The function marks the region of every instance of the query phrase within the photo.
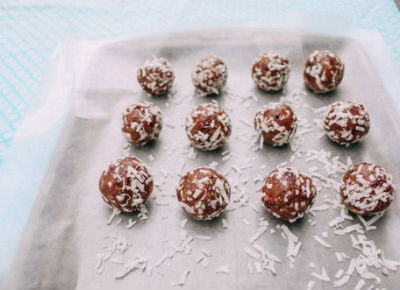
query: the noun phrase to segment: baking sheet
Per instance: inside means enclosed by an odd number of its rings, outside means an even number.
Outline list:
[[[263,30],[224,30],[114,42],[103,45],[93,54],[87,70],[78,81],[75,92],[76,106],[45,179],[17,258],[3,285],[7,289],[168,289],[182,286],[177,285],[185,271],[190,271],[184,284],[184,289],[249,289],[266,288],[289,289],[306,288],[310,280],[316,281],[315,289],[331,289],[337,269],[347,270],[349,261],[337,262],[334,252],[344,252],[351,257],[356,257],[360,252],[352,247],[350,235],[336,235],[329,224],[341,211],[334,208],[317,212],[294,224],[286,224],[271,217],[262,207],[256,192],[262,178],[279,164],[290,161],[293,155],[299,156],[290,165],[310,174],[309,167],[317,165],[319,174],[328,175],[320,162],[305,162],[306,153],[295,153],[289,146],[282,148],[265,147],[256,152],[257,142],[251,123],[257,109],[284,96],[292,103],[298,115],[303,120],[303,130],[312,129],[293,144],[301,144],[300,150],[325,149],[345,163],[349,155],[354,162],[369,161],[383,165],[398,181],[399,171],[399,135],[397,116],[379,78],[360,45],[351,39]],[[98,177],[109,162],[127,153],[134,154],[151,166],[157,186],[152,198],[147,204],[148,220],[140,220],[136,214],[126,214],[114,218],[111,224],[107,225],[111,212],[103,203],[98,192]],[[199,222],[188,219],[183,229],[182,225],[187,217],[175,201],[175,190],[180,174],[199,166],[212,164],[213,160],[218,163],[217,168],[222,173],[230,172],[227,177],[234,189],[230,209],[219,218],[210,222]],[[319,108],[337,100],[346,99],[364,103],[369,110],[372,128],[369,135],[362,143],[346,148],[332,144],[313,124],[313,120],[318,117],[308,106]],[[231,114],[233,132],[227,146],[215,152],[203,152],[191,149],[184,130],[184,120],[195,105],[215,100]],[[125,148],[126,144],[120,131],[121,113],[126,106],[140,100],[153,101],[163,110],[164,128],[158,141],[150,146],[138,148]],[[328,95],[314,95],[306,91],[303,85],[301,72],[304,58],[315,49],[328,49],[336,52],[346,64],[345,78],[338,90]],[[275,50],[290,57],[292,70],[287,88],[281,93],[267,94],[256,89],[249,74],[253,58],[265,50]],[[176,78],[173,93],[167,97],[151,98],[142,93],[135,79],[137,67],[152,54],[167,57],[175,68]],[[229,74],[226,92],[221,97],[195,97],[189,74],[196,63],[202,56],[214,54],[222,57],[227,63]],[[400,254],[396,246],[399,202],[396,198],[388,211],[376,224],[377,229],[366,233],[367,238],[375,241],[377,247],[385,251],[385,257],[400,260]],[[257,274],[255,263],[259,262],[245,253],[244,248],[251,247],[249,241],[266,222],[269,228],[255,242],[280,258],[281,263],[275,263],[276,275],[267,270]],[[284,224],[301,240],[301,247],[294,263],[286,255],[288,240],[281,235],[283,229],[275,227]],[[123,253],[118,253],[98,267],[98,260],[110,251],[104,247],[111,244],[116,234],[120,242],[129,241],[132,245]],[[315,179],[320,188],[315,206],[327,205],[334,207],[328,200],[336,199],[336,191],[328,189]],[[122,261],[135,261],[138,257],[146,259],[146,270],[134,270],[121,279],[114,278],[125,271]],[[371,270],[383,280],[377,287],[395,288],[400,285],[399,275],[389,271],[389,277],[382,276],[379,270]],[[174,244],[180,244],[186,233],[194,238],[186,248],[163,261],[164,253],[171,253]],[[342,289],[353,289],[361,278],[355,272]],[[322,282],[312,276],[312,272],[321,273],[324,266],[331,282]],[[249,198],[248,205],[233,210],[240,202],[233,202],[243,194]],[[332,244],[330,249],[323,247],[312,238],[315,234]],[[222,266],[228,266],[230,273],[215,273]],[[126,228],[130,219],[137,222],[131,229]],[[360,223],[356,220],[343,222],[345,226]],[[231,157],[226,160],[222,155],[228,149]],[[202,255],[208,266],[197,261]],[[204,257],[202,250],[211,253],[211,257]],[[328,232],[328,238],[322,237],[321,232]],[[308,266],[310,262],[315,263],[315,269]],[[368,286],[375,280],[365,280]],[[248,267],[250,260],[254,274]],[[229,227],[223,228],[223,219]],[[238,167],[238,172],[228,169]],[[245,225],[243,218],[251,223]],[[340,173],[335,179],[340,182]]]

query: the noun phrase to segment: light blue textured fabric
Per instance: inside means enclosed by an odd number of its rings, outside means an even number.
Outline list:
[[[282,13],[301,12],[325,12],[340,13],[347,16],[352,25],[362,28],[379,30],[394,56],[400,61],[400,14],[393,0],[314,0],[226,1],[208,0],[204,1],[162,0],[115,1],[97,0],[73,1],[22,0],[0,2],[0,161],[5,150],[9,147],[18,123],[24,116],[25,111],[35,95],[35,91],[48,61],[48,57],[68,27],[74,26],[84,37],[92,39],[117,36],[127,34],[140,36],[155,30],[162,31],[177,30],[181,27],[199,28],[232,25],[239,26],[244,23],[261,23],[270,16]]]

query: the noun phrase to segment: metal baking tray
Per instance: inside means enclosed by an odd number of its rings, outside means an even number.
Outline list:
[[[399,236],[400,206],[398,197],[379,220],[366,226],[355,216],[347,215],[339,202],[336,188],[346,167],[353,162],[368,161],[382,165],[392,174],[396,184],[400,171],[400,140],[398,116],[376,72],[362,46],[353,39],[282,31],[254,29],[227,29],[196,32],[108,42],[100,46],[92,53],[87,68],[79,78],[73,95],[76,105],[65,128],[43,183],[17,255],[10,271],[3,281],[2,289],[306,289],[333,289],[340,279],[335,277],[339,269],[351,274],[348,281],[338,289],[371,289],[370,284],[380,288],[395,289],[400,286],[400,275],[390,269],[400,257],[398,245]],[[112,211],[103,203],[98,190],[99,176],[109,163],[126,154],[132,154],[149,164],[157,186],[146,206],[148,212],[124,214],[110,218]],[[262,206],[257,191],[265,175],[278,166],[287,164],[312,176],[319,189],[313,212],[292,225],[273,218]],[[175,190],[181,174],[200,166],[214,166],[228,178],[233,191],[228,209],[218,218],[211,221],[196,221],[188,218],[176,201]],[[371,118],[371,131],[363,141],[348,148],[333,144],[318,127],[318,120],[324,106],[338,100],[352,100],[365,104]],[[233,131],[227,145],[213,152],[201,152],[190,147],[184,128],[185,119],[195,105],[216,100],[230,115]],[[292,144],[281,148],[259,147],[256,134],[252,125],[255,112],[266,103],[281,101],[291,103],[300,120],[300,127]],[[164,127],[157,142],[141,147],[128,147],[121,130],[121,113],[127,105],[141,101],[150,101],[162,108]],[[336,53],[346,65],[344,80],[335,92],[324,95],[315,95],[304,88],[302,73],[305,58],[315,49],[327,49]],[[256,88],[250,75],[251,62],[259,54],[269,49],[288,56],[291,64],[289,83],[282,92],[266,93]],[[229,73],[227,86],[222,96],[196,97],[190,78],[191,71],[198,60],[207,55],[217,55],[225,60]],[[168,96],[150,97],[143,93],[136,81],[136,71],[142,62],[153,55],[164,56],[171,62],[176,74],[173,90]],[[375,263],[382,263],[370,257],[380,249],[384,251],[385,265],[351,268],[356,258],[367,255]],[[330,247],[317,243],[315,235],[326,242]],[[344,219],[334,227],[337,217]]]

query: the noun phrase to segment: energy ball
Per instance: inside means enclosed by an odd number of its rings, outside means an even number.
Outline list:
[[[231,191],[228,181],[220,174],[216,170],[209,168],[198,168],[187,173],[181,178],[177,191],[177,198],[180,204],[186,213],[193,218],[199,220],[208,220],[219,216],[229,203]]]
[[[256,113],[255,117],[254,124],[256,130],[263,139],[264,144],[269,144],[273,146],[281,146],[289,143],[293,137],[296,131],[297,127],[297,118],[291,107],[282,103],[272,103],[265,106],[260,110]]]
[[[344,73],[344,65],[340,58],[333,53],[327,50],[321,51],[315,51],[306,59],[304,73],[304,80],[307,87],[316,93],[326,93],[332,91],[339,85],[342,80]]]
[[[192,73],[192,81],[194,86],[197,93],[202,96],[214,94],[219,94],[222,90],[226,83],[228,75],[227,68],[223,60],[217,57],[213,56],[208,56],[208,57],[201,59],[199,63],[196,65],[195,69]]]
[[[174,82],[175,76],[170,64],[165,58],[161,57],[154,57],[148,60],[141,66],[137,72],[137,79],[140,85],[144,91],[151,95],[156,96],[164,94],[168,92]]]
[[[323,126],[327,133],[330,139],[339,144],[347,146],[360,140],[369,133],[370,125],[370,120],[369,115],[364,106],[350,101],[340,101],[333,103],[329,106],[324,118]]]
[[[187,135],[193,146],[202,150],[213,150],[224,145],[231,133],[231,120],[225,111],[216,104],[212,103],[200,105],[193,110],[191,114],[187,118],[185,127]]]
[[[273,52],[268,52],[263,54],[262,54],[256,58],[253,64],[251,74],[252,72],[252,77],[258,87],[263,90],[268,91],[278,91],[282,89],[288,81],[290,70],[289,60],[285,57]]]
[[[134,157],[124,157],[109,165],[108,169],[103,172],[98,183],[102,198],[109,207],[124,212],[131,212],[139,209],[148,199],[153,189],[153,178],[147,166],[140,160]]]
[[[378,213],[384,211],[391,203],[394,197],[394,188],[391,175],[385,171],[385,169],[379,166],[364,162],[353,166],[345,173],[340,189],[340,194],[346,207],[351,212],[358,215],[366,216]]]
[[[316,196],[316,189],[310,177],[307,176],[292,168],[279,168],[274,170],[265,178],[261,189],[262,197],[262,201],[266,209],[274,216],[280,219],[292,222],[304,216],[313,204]]]
[[[128,107],[123,114],[123,123],[122,130],[125,135],[130,143],[134,145],[143,145],[149,142],[157,139],[162,129],[162,117],[160,108],[152,103],[147,102],[145,103],[134,104]]]

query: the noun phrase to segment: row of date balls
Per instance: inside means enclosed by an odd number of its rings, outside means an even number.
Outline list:
[[[343,79],[344,71],[344,64],[335,54],[327,50],[315,51],[306,58],[303,74],[305,83],[309,89],[316,93],[326,93],[335,89]],[[287,83],[291,70],[288,58],[275,52],[267,52],[260,55],[254,60],[251,72],[252,77],[256,85],[261,89],[268,92],[281,90]],[[223,89],[226,83],[228,75],[227,67],[223,60],[214,56],[208,56],[199,61],[192,73],[192,81],[196,91],[200,95],[208,95],[219,94]],[[137,79],[143,90],[151,95],[156,96],[164,94],[168,92],[172,86],[175,79],[175,74],[168,60],[162,57],[154,57],[145,62],[137,71]]]
[[[188,138],[196,148],[204,150],[213,150],[222,146],[231,134],[231,125],[230,118],[223,109],[214,104],[205,104],[196,107],[186,121],[186,130]],[[369,116],[363,105],[348,101],[333,103],[326,114],[323,124],[328,136],[334,141],[342,145],[348,145],[359,141],[368,133],[370,124]],[[264,143],[276,146],[281,146],[290,142],[297,129],[297,117],[290,106],[276,103],[267,106],[256,113],[254,124]],[[342,80],[344,72],[344,64],[336,55],[329,51],[315,51],[306,59],[304,71],[304,79],[307,86],[316,93],[324,93],[334,90]],[[127,136],[130,143],[137,145],[142,145],[158,138],[162,128],[161,112],[158,107],[150,103],[131,105],[123,115],[123,131]],[[290,69],[289,60],[285,57],[273,52],[268,52],[256,57],[252,69],[252,76],[258,87],[266,91],[276,91],[282,89],[289,77]],[[192,80],[196,90],[200,94],[219,94],[226,83],[227,77],[227,68],[222,59],[215,57],[206,57],[199,62],[192,73]],[[175,76],[170,64],[166,59],[154,57],[147,61],[139,69],[137,75],[139,83],[145,91],[153,95],[159,95],[167,92],[172,86]]]
[[[232,128],[231,121],[227,113],[215,103],[208,103],[197,106],[186,119],[185,128],[188,137],[193,146],[199,149],[208,151],[217,149],[225,144],[231,134]],[[329,138],[339,144],[347,146],[360,140],[368,134],[370,127],[370,120],[368,112],[363,105],[348,101],[339,101],[331,104],[327,109],[323,118],[323,126]],[[257,112],[254,119],[254,126],[263,143],[275,146],[282,146],[291,142],[296,132],[297,126],[297,117],[291,106],[281,103],[270,103]],[[123,123],[122,130],[129,143],[136,145],[144,145],[158,138],[163,127],[162,116],[160,108],[152,103],[148,102],[130,105],[122,114]]]
[[[317,192],[311,178],[295,169],[289,168],[277,168],[268,174],[263,181],[260,191],[262,196],[261,200],[266,209],[275,217],[286,221],[293,222],[308,212],[314,203]],[[131,212],[140,209],[151,195],[153,188],[153,178],[147,166],[137,158],[130,156],[118,160],[102,173],[99,183],[101,196],[108,206],[121,212]],[[362,163],[350,167],[344,175],[340,189],[340,195],[347,209],[357,215],[367,216],[384,211],[392,202],[394,195],[394,188],[391,175],[385,171],[382,167],[368,163]],[[191,217],[198,220],[208,220],[219,216],[229,204],[231,193],[231,188],[226,178],[212,168],[198,168],[187,173],[182,177],[176,190],[176,197],[183,210]]]

